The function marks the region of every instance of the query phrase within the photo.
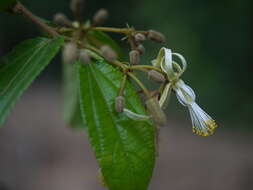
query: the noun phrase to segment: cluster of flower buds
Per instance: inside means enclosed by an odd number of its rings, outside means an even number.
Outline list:
[[[213,119],[203,110],[201,109],[195,101],[196,97],[194,91],[180,79],[180,77],[186,69],[187,64],[183,56],[177,53],[172,53],[171,49],[163,48],[160,51],[156,60],[152,61],[153,65],[161,68],[163,72],[167,75],[167,79],[171,82],[166,85],[159,101],[161,107],[163,107],[166,102],[166,99],[169,95],[172,88],[175,92],[178,100],[182,105],[187,107],[189,111],[192,122],[192,129],[194,133],[200,136],[208,136],[213,134],[215,129],[217,125]],[[178,57],[182,63],[182,67],[172,59],[173,55]]]
[[[91,59],[89,54],[86,50],[80,49],[82,50],[78,50],[77,44],[73,42],[68,42],[70,43],[66,43],[63,49],[63,53],[62,54],[63,58],[63,62],[68,64],[72,64],[75,63],[79,58],[79,61],[83,64],[87,64],[91,62]]]
[[[138,64],[140,59],[139,57],[145,53],[145,48],[142,43],[147,39],[151,40],[158,43],[164,43],[166,40],[165,36],[161,33],[154,30],[150,30],[146,32],[134,32],[132,35],[131,39],[133,44],[132,49],[133,49],[129,54],[130,64]]]

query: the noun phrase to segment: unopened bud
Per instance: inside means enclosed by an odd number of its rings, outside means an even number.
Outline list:
[[[147,34],[149,40],[151,40],[155,42],[162,43],[164,43],[166,40],[165,36],[161,33],[153,30],[149,30],[148,32],[148,36]]]
[[[70,9],[73,10],[71,11],[75,13],[79,11],[81,8],[84,2],[84,0],[71,0],[70,3]]]
[[[123,112],[125,104],[125,98],[122,96],[118,96],[117,98],[116,96],[115,103],[115,108],[116,112],[121,113],[119,112]]]
[[[140,60],[140,55],[139,51],[135,50],[133,50],[129,52],[129,54],[130,64],[135,65],[139,64]]]
[[[109,62],[112,62],[116,60],[117,58],[117,54],[108,46],[105,45],[100,48],[102,56]]]
[[[100,25],[103,24],[108,17],[109,15],[107,10],[105,9],[101,9],[97,11],[93,17],[93,21],[96,25]]]
[[[159,104],[158,100],[155,98],[151,98],[146,101],[146,103],[147,109],[150,114],[151,115],[154,122],[159,125],[162,126],[166,124],[166,116]]]
[[[134,35],[134,38],[137,43],[141,43],[145,41],[146,39],[145,35],[144,35],[140,33],[136,33],[138,34]]]
[[[148,73],[148,75],[149,79],[153,80],[159,83],[162,83],[166,81],[165,77],[160,73],[154,70],[150,70]]]
[[[71,22],[65,15],[61,13],[56,13],[58,14],[55,14],[53,19],[54,23],[58,24],[56,25],[65,26],[72,26]]]
[[[140,55],[143,55],[145,53],[145,49],[143,45],[141,44],[139,44],[136,49],[138,52],[139,50]]]
[[[70,42],[66,44],[63,50],[63,59],[64,63],[74,63],[76,60],[78,56],[77,53],[77,45],[75,43],[71,42]]]
[[[89,64],[91,61],[90,56],[86,50],[81,50],[79,55],[79,59],[82,64]]]

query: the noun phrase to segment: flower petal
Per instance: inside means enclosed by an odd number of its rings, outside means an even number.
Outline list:
[[[141,121],[142,120],[146,120],[150,119],[150,116],[143,115],[135,113],[128,109],[124,108],[123,111],[127,116],[128,117],[134,120]]]
[[[170,83],[166,84],[166,85],[159,100],[159,103],[160,107],[165,108],[167,107],[169,101],[172,88],[172,87],[171,83]]]

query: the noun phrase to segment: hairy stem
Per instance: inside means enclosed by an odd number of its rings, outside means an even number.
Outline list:
[[[19,1],[13,9],[14,13],[18,13],[23,15],[23,16],[27,18],[35,24],[40,28],[49,34],[53,37],[54,37],[54,38],[59,36],[59,34],[52,28],[46,24],[41,21],[41,19],[40,19],[36,16],[30,11],[26,8],[25,8]]]
[[[132,32],[134,30],[130,28],[119,28],[105,27],[93,27],[90,29],[98,31],[110,32],[119,33],[128,34]]]
[[[132,70],[138,70],[143,71],[143,69],[151,70],[155,70],[161,73],[162,74],[164,74],[161,69],[158,68],[150,65],[133,65],[135,66],[130,66],[129,69]]]
[[[125,87],[126,85],[127,75],[124,75],[120,85],[119,96],[123,96],[124,94]]]
[[[150,93],[144,85],[133,73],[129,72],[128,73],[127,72],[128,76],[132,78],[138,85],[143,91],[147,98],[151,98],[151,97]]]

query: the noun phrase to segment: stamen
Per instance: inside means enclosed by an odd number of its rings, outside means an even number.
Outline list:
[[[218,127],[214,120],[205,112],[195,103],[192,104],[188,106],[190,113],[192,121],[192,130],[196,135],[203,136],[209,136],[213,134],[214,134],[215,129]]]

